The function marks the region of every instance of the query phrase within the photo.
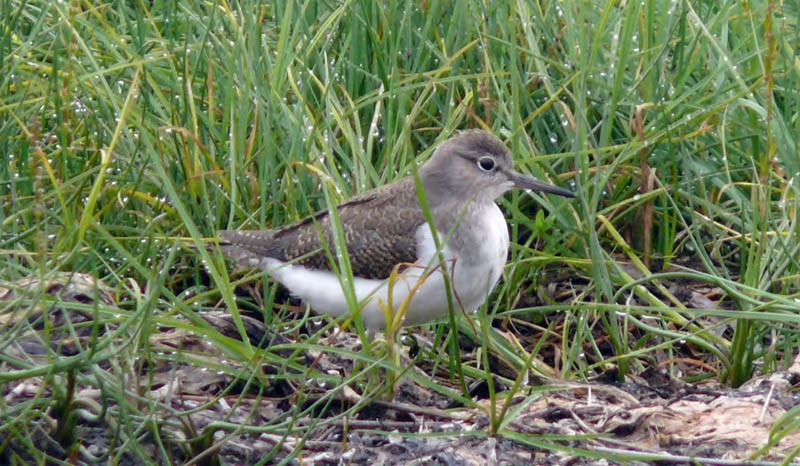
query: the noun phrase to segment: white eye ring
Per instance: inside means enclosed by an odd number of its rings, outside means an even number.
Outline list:
[[[480,169],[485,172],[491,172],[495,170],[496,166],[496,162],[494,158],[490,156],[482,156],[477,160],[477,164]]]

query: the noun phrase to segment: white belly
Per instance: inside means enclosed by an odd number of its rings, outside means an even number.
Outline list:
[[[367,328],[382,329],[386,327],[386,310],[390,309],[393,316],[405,305],[403,325],[417,325],[444,317],[449,313],[448,300],[443,271],[449,275],[451,288],[454,292],[452,301],[455,311],[472,312],[483,304],[499,279],[506,261],[509,242],[507,227],[503,214],[493,202],[490,207],[481,209],[480,228],[474,227],[472,232],[476,238],[480,238],[479,244],[464,254],[446,244],[443,250],[446,268],[441,266],[428,223],[420,226],[417,232],[417,244],[419,258],[416,263],[399,274],[392,287],[388,286],[388,280],[373,280],[354,277],[352,284],[356,299],[360,303],[361,315]],[[287,264],[274,259],[266,259],[261,267],[267,270],[271,276],[308,304],[317,312],[337,316],[352,312],[342,288],[349,285],[331,272],[306,268],[302,266]],[[440,242],[446,239],[447,232],[438,232]]]

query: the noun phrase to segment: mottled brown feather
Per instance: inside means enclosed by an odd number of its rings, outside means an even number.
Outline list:
[[[387,279],[397,263],[412,263],[417,260],[416,239],[416,229],[426,221],[416,197],[413,177],[408,177],[393,183],[365,192],[338,206],[338,211],[354,276],[372,279]],[[331,263],[320,238],[327,239],[329,251],[334,252],[328,211],[322,211],[299,222],[274,230],[248,231],[227,230],[218,232],[223,241],[222,247],[232,253],[231,248],[255,257],[269,257],[283,261],[290,261],[314,269],[331,270]]]

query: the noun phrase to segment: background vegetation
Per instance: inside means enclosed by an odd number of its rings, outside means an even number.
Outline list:
[[[76,454],[74,387],[91,387],[101,392],[102,414],[116,440],[144,461],[150,454],[134,447],[144,431],[162,440],[167,408],[148,397],[156,368],[182,363],[236,378],[223,393],[265,393],[282,381],[324,380],[337,389],[354,386],[364,397],[343,415],[357,412],[387,388],[368,375],[375,365],[403,372],[377,348],[336,351],[357,362],[352,374],[333,376],[306,369],[301,352],[328,348],[319,339],[332,328],[296,333],[308,318],[271,304],[278,291],[259,275],[231,276],[218,252],[197,247],[221,228],[269,228],[295,221],[338,200],[405,175],[441,141],[461,128],[490,128],[510,145],[519,169],[577,191],[577,201],[515,193],[500,201],[516,240],[503,282],[473,326],[458,318],[463,336],[487,349],[483,359],[464,364],[452,390],[429,380],[429,388],[470,404],[457,387],[485,379],[496,397],[488,357],[503,359],[522,373],[530,370],[544,380],[589,378],[615,367],[620,379],[656,364],[689,382],[714,381],[736,387],[752,377],[788,367],[800,349],[800,230],[798,226],[800,7],[797,1],[453,1],[375,2],[371,0],[242,2],[144,1],[1,1],[0,6],[0,261],[0,379],[4,394],[26,382],[42,383],[29,401],[11,406],[1,400],[0,450],[16,442],[40,460],[47,450],[25,436],[48,412],[63,448]],[[416,358],[450,367],[458,366],[456,330],[445,323],[426,327],[440,343]],[[222,352],[209,355],[198,349],[156,350],[153,341],[165,328],[186,330]],[[68,273],[86,278],[85,299],[70,303],[51,287]],[[250,342],[241,315],[256,315],[282,345]],[[236,333],[228,336],[199,316],[214,309],[230,314]],[[517,346],[496,326],[519,320],[541,331],[522,331]],[[57,305],[92,317],[84,322],[37,312]],[[36,356],[11,351],[30,334],[41,348]],[[292,422],[283,417],[258,428],[280,435]],[[234,284],[254,284],[265,300],[242,296]],[[703,289],[708,300],[692,305],[683,291]],[[518,390],[524,378],[509,375],[506,386]],[[70,336],[83,342],[67,352]],[[697,363],[680,367],[689,352]]]

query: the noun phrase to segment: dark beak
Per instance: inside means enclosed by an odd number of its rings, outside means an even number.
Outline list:
[[[541,181],[533,177],[516,172],[512,172],[510,175],[510,179],[514,182],[514,187],[518,189],[527,189],[538,192],[548,193],[570,198],[574,198],[575,194],[571,191]]]

